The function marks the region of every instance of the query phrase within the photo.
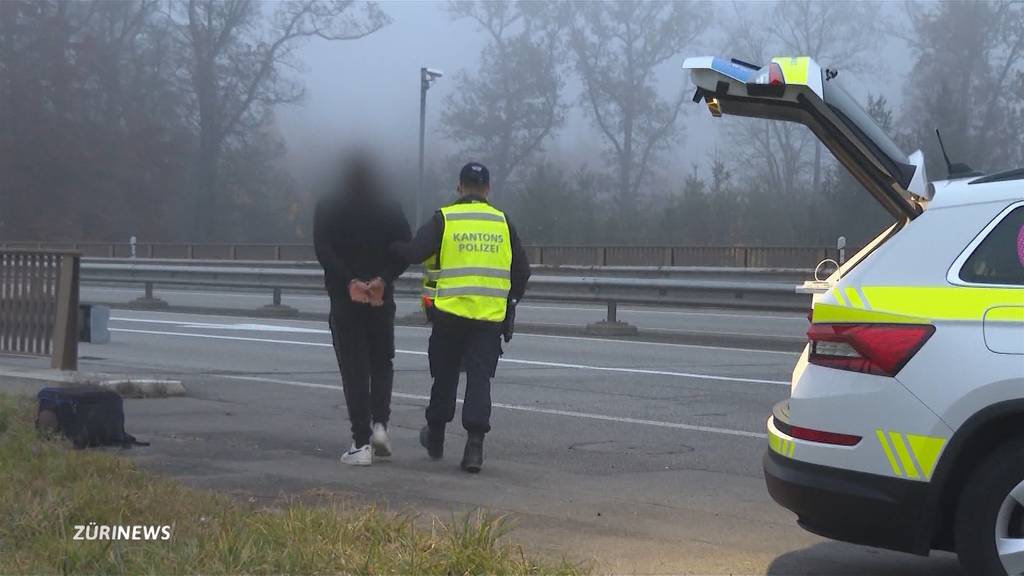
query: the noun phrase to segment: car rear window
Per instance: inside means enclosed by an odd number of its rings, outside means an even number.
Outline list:
[[[1011,211],[998,223],[977,247],[965,263],[960,272],[960,279],[966,282],[986,284],[1019,285],[1024,287],[1024,205]]]

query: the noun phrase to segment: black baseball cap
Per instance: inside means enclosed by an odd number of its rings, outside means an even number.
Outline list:
[[[469,162],[461,169],[459,178],[460,184],[474,186],[489,185],[489,170],[483,165],[476,162]]]

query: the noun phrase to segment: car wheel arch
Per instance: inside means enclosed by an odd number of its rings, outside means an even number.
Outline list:
[[[962,488],[977,465],[990,453],[1009,440],[1024,436],[1024,399],[1014,399],[993,404],[972,415],[956,431],[943,451],[932,477],[926,513],[928,520],[922,525],[926,527],[926,533],[922,535],[923,544],[933,549],[953,550],[953,525],[955,513]]]

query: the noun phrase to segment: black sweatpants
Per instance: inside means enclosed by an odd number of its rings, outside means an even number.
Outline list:
[[[454,420],[457,392],[461,367],[467,373],[467,381],[462,416],[463,427],[470,433],[486,433],[490,431],[491,398],[490,393],[490,378],[494,376],[501,351],[500,343],[501,323],[471,320],[436,311],[428,349],[430,371],[434,379],[429,404],[426,410],[426,421],[433,426],[443,425]]]
[[[341,374],[353,439],[357,447],[368,444],[371,433],[371,424],[375,422],[387,423],[389,419],[393,380],[394,334],[395,304],[391,301],[378,308],[352,303],[331,304],[330,324],[334,347]]]

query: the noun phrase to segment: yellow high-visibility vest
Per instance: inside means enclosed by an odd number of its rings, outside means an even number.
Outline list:
[[[505,318],[508,294],[511,287],[510,276],[512,257],[510,233],[504,213],[481,201],[450,205],[440,210],[444,220],[444,231],[439,252],[440,266],[435,274],[425,274],[436,281],[434,292],[434,306],[441,311],[468,319],[501,322]]]

